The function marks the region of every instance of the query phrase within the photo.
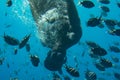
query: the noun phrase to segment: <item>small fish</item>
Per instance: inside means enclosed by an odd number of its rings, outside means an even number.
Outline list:
[[[98,26],[101,22],[102,21],[101,17],[102,19],[102,13],[99,18],[95,17],[91,18],[87,21],[87,26],[94,27]]]
[[[116,23],[119,28],[120,26],[120,21],[116,21],[118,22]]]
[[[120,8],[120,2],[116,4],[118,5],[117,6]]]
[[[53,73],[53,79],[51,80],[62,80],[58,74],[54,72]]]
[[[17,48],[14,48],[14,54],[16,55],[18,51]]]
[[[12,6],[12,0],[7,0],[6,5],[8,7]]]
[[[75,77],[79,77],[80,76],[79,71],[78,72],[75,68],[65,65],[65,68],[68,73],[72,76]]]
[[[120,80],[120,73],[114,72],[114,77],[118,80]]]
[[[30,44],[26,44],[26,49],[28,53],[30,50]]]
[[[93,2],[88,0],[86,0],[82,1],[80,3],[80,0],[78,4],[80,4],[86,8],[93,8],[95,5]]]
[[[6,35],[5,36],[5,32],[3,37],[5,42],[10,45],[15,46],[19,44],[19,40],[18,40],[13,37]]]
[[[19,49],[23,48],[25,46],[29,39],[31,35],[31,34],[27,35],[21,40],[21,41],[19,45]]]
[[[105,71],[105,67],[101,64],[99,63],[95,63],[95,67],[99,70],[101,71]]]
[[[6,59],[4,58],[0,58],[0,65],[2,65],[4,60]]]
[[[63,76],[64,78],[64,80],[70,80],[72,79],[68,76],[67,75]]]
[[[94,54],[100,56],[104,56],[108,53],[107,52],[104,48],[98,47],[94,47],[96,48],[91,48],[91,54]]]
[[[110,9],[106,6],[101,6],[99,7],[103,10],[102,11],[106,12],[110,12]]]
[[[86,43],[89,47],[93,48],[98,47],[100,46],[94,42],[90,41],[86,41]]]
[[[116,5],[117,3],[118,8],[120,8],[120,2],[117,0],[116,1]]]
[[[86,80],[97,80],[97,76],[95,72],[88,70],[87,70],[85,74],[85,76]]]
[[[117,21],[115,20],[109,19],[105,19],[104,22],[108,29],[112,30],[115,29],[116,24],[117,26]]]
[[[108,0],[98,0],[100,3],[105,4],[110,4],[110,1]]]
[[[6,64],[8,68],[10,67],[9,63]]]
[[[120,29],[114,29],[107,32],[112,35],[120,36]]]
[[[119,62],[119,58],[115,57],[116,56],[111,56],[112,60],[117,63]]]
[[[109,49],[111,51],[116,53],[120,53],[120,49],[118,47],[114,46],[110,46]]]
[[[100,64],[102,64],[105,68],[109,68],[113,66],[112,62],[110,60],[103,58],[100,59]]]
[[[30,59],[33,65],[33,66],[38,67],[40,60],[38,56],[34,55],[30,55]]]

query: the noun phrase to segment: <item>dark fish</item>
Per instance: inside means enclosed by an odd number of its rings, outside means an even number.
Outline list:
[[[118,0],[117,3],[118,8],[120,8],[120,2]]]
[[[97,80],[97,77],[96,73],[89,70],[87,70],[85,74],[85,76],[86,80]]]
[[[95,63],[95,67],[99,70],[101,71],[105,71],[105,67],[101,64],[99,63]]]
[[[114,29],[107,32],[112,35],[120,36],[120,29]]]
[[[19,40],[18,40],[13,37],[7,35],[6,36],[4,32],[4,41],[8,44],[14,46],[15,46],[19,44]]]
[[[120,2],[116,4],[118,5],[117,6],[120,8]]]
[[[116,56],[111,56],[112,60],[117,63],[119,62],[119,58],[115,57]]]
[[[6,5],[8,7],[12,6],[12,0],[7,0]]]
[[[16,55],[18,51],[17,48],[14,48],[14,54]]]
[[[11,67],[10,66],[8,62],[6,65],[7,65],[7,68]]]
[[[30,49],[30,44],[26,44],[26,49],[29,53]]]
[[[34,55],[30,55],[30,59],[33,65],[33,66],[38,67],[38,65],[40,61],[38,56]]]
[[[68,76],[67,75],[63,76],[64,78],[64,80],[70,80],[72,79]]]
[[[53,79],[51,80],[62,80],[58,74],[54,72],[53,75]]]
[[[110,12],[110,9],[106,6],[101,6],[99,7],[103,10],[102,11],[106,12]]]
[[[110,60],[103,58],[100,59],[100,64],[102,64],[105,68],[109,68],[113,66],[112,62]]]
[[[86,0],[83,1],[78,3],[80,4],[86,8],[93,8],[95,5],[92,1]]]
[[[120,21],[116,23],[119,28],[120,26]]]
[[[94,42],[90,41],[86,41],[86,43],[89,47],[93,48],[98,47],[100,46]]]
[[[71,76],[78,77],[80,76],[79,71],[78,72],[75,68],[65,65],[65,68],[66,70]]]
[[[96,48],[91,48],[91,54],[94,54],[99,56],[103,56],[107,54],[107,52],[104,48],[98,47],[94,47]]]
[[[120,80],[120,73],[114,72],[114,77],[118,80]]]
[[[23,48],[25,46],[29,39],[31,35],[31,34],[27,35],[21,40],[21,41],[19,45],[19,49]]]
[[[101,21],[102,16],[102,14],[99,18],[95,17],[96,18],[90,18],[87,22],[87,26],[94,27],[98,26],[101,22],[102,20]]]
[[[108,0],[97,0],[101,3],[104,4],[109,4],[111,2]]]
[[[118,47],[114,46],[110,46],[109,49],[109,50],[113,52],[118,53],[120,52],[120,49]]]
[[[8,28],[12,26],[11,24],[8,24],[4,27],[7,28]]]
[[[85,50],[84,50],[81,55],[81,57],[85,57],[84,56],[86,52]]]
[[[2,65],[4,60],[6,59],[4,58],[0,58],[0,65]]]
[[[104,19],[104,22],[109,29],[114,29],[114,26],[117,24],[115,20],[110,19],[106,19],[105,21]]]

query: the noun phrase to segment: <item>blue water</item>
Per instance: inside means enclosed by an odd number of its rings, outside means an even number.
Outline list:
[[[5,58],[2,65],[0,65],[0,80],[10,80],[10,78],[18,78],[18,80],[51,80],[52,76],[51,71],[47,70],[44,66],[43,63],[49,49],[43,46],[40,41],[38,37],[36,26],[31,13],[29,3],[27,0],[13,0],[13,4],[10,8],[6,6],[6,0],[0,0],[0,58]],[[75,67],[75,56],[79,62],[78,69],[80,73],[80,77],[76,78],[71,76],[63,69],[64,74],[70,76],[71,80],[84,80],[85,78],[85,71],[88,69],[96,73],[98,78],[103,78],[106,80],[117,80],[113,75],[113,71],[120,72],[120,61],[119,63],[115,63],[111,60],[111,56],[116,56],[120,59],[120,53],[115,53],[108,50],[110,45],[113,45],[114,41],[120,43],[120,37],[116,36],[109,35],[107,32],[108,28],[107,27],[100,29],[102,28],[97,27],[91,28],[93,27],[88,27],[87,28],[86,23],[92,13],[95,16],[99,16],[101,13],[99,6],[104,4],[99,3],[97,0],[91,0],[95,3],[95,7],[90,9],[85,8],[79,5],[77,0],[74,0],[81,21],[82,31],[83,35],[79,42],[82,45],[77,44],[67,50],[67,55],[68,59],[67,63],[72,66]],[[90,49],[85,45],[85,41],[91,41],[95,42],[105,49],[106,49],[108,53],[105,57],[105,58],[109,59],[113,62],[114,66],[111,68],[106,69],[106,71],[102,72],[95,68],[94,64],[93,66],[95,60],[88,56],[89,52]],[[27,52],[25,48],[19,49],[17,54],[15,56],[14,53],[14,49],[19,47],[17,46],[11,46],[6,43],[3,38],[4,32],[20,40],[25,36],[31,33],[32,33],[32,35],[28,43],[30,44],[31,48],[30,52]],[[118,8],[116,4],[116,0],[111,0],[111,3],[107,5],[110,9],[110,12],[109,12],[107,17],[104,18],[107,18],[114,19],[120,21],[120,8]],[[40,58],[40,62],[38,67],[34,67],[31,62],[30,59],[30,54],[34,54],[36,55]],[[81,55],[84,51],[85,53],[84,57],[81,57]],[[8,66],[7,66],[9,63],[9,69]]]

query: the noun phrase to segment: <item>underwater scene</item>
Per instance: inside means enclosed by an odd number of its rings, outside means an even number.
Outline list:
[[[120,0],[0,0],[0,80],[120,80]]]

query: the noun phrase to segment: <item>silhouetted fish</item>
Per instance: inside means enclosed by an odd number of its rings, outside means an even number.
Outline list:
[[[99,63],[95,63],[95,67],[99,70],[101,71],[105,71],[105,67],[101,64]]]
[[[114,46],[109,46],[109,50],[113,52],[119,53],[120,51],[120,49],[118,47]]]
[[[72,79],[68,76],[67,75],[63,76],[64,78],[64,80],[70,80]]]
[[[61,78],[57,73],[53,72],[53,79],[51,80],[63,80]]]
[[[87,26],[94,27],[98,26],[101,22],[102,20],[101,19],[102,17],[102,13],[101,16],[99,18],[95,17],[96,18],[90,18],[87,22]]]
[[[90,41],[86,41],[86,43],[89,47],[93,48],[97,47],[101,47],[99,45],[94,42]]]
[[[107,32],[112,35],[120,36],[120,29],[114,29]]]
[[[119,58],[115,57],[116,56],[111,56],[111,58],[114,62],[118,63],[119,62]]]
[[[77,77],[81,76],[79,74],[79,70],[78,72],[75,68],[65,65],[65,67],[66,71],[72,76]]]
[[[105,23],[107,27],[110,28],[111,27],[113,30],[115,25],[117,24],[115,20],[112,20],[112,19],[106,19],[106,20],[104,20]],[[113,27],[113,28],[112,27]]]
[[[17,48],[14,48],[14,54],[16,55],[18,51]]]
[[[120,2],[116,0],[117,4],[117,5],[120,9]]]
[[[95,5],[92,1],[88,0],[84,0],[78,3],[80,4],[86,8],[93,8]]]
[[[118,80],[120,80],[120,73],[114,72],[114,77]]]
[[[30,49],[30,44],[26,44],[26,49],[29,53]]]
[[[86,80],[97,80],[97,76],[95,72],[88,70],[87,70],[85,74],[85,76]]]
[[[97,0],[101,3],[104,4],[109,4],[111,2],[108,0]]]
[[[29,39],[31,35],[31,34],[27,35],[21,40],[21,41],[19,45],[19,49],[23,48],[25,46]]]
[[[119,28],[120,26],[120,21],[119,21],[116,23]]]
[[[100,6],[101,9],[105,12],[110,12],[110,9],[106,6]]]
[[[94,47],[96,48],[91,48],[91,54],[94,54],[99,56],[103,56],[107,54],[107,52],[104,48],[98,47]]]
[[[19,44],[19,40],[18,40],[13,37],[7,35],[6,36],[4,32],[4,41],[10,45],[15,46]]]
[[[12,6],[12,0],[7,0],[6,4],[8,8],[9,7]]]
[[[38,56],[34,55],[30,55],[31,63],[32,61],[33,66],[38,67],[38,65],[40,61]]]
[[[4,58],[0,58],[0,65],[2,65],[4,60],[6,59]]]
[[[102,64],[105,68],[109,68],[113,66],[112,62],[110,60],[103,58],[100,59],[100,64]]]

